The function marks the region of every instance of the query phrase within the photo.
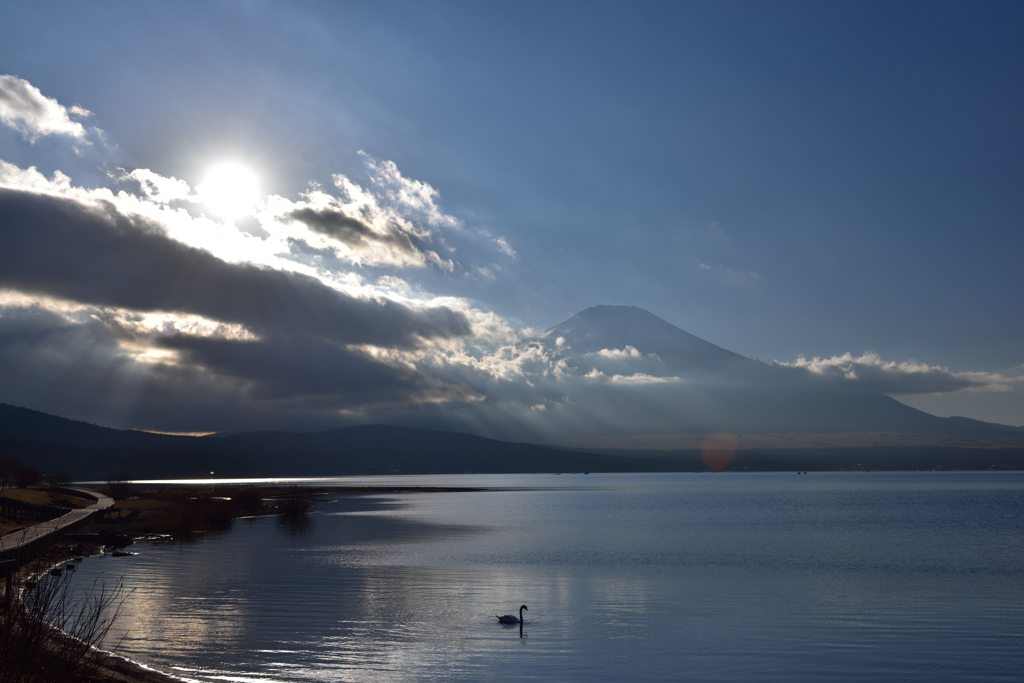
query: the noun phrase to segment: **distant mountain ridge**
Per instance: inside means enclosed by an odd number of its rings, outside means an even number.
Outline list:
[[[109,475],[139,479],[159,478],[186,479],[253,477],[283,477],[442,473],[623,472],[707,471],[699,449],[672,452],[604,449],[583,451],[493,440],[466,434],[373,424],[311,433],[273,432],[249,432],[218,439],[203,437],[161,435],[102,427],[0,403],[0,457],[13,457],[46,473],[67,472],[77,479],[103,480]],[[755,449],[738,452],[729,469],[787,471],[814,469],[1024,469],[1024,447],[987,449],[931,446],[926,448],[827,448]],[[62,441],[49,441],[51,434]]]
[[[220,438],[166,435],[103,427],[6,404],[0,404],[0,456],[12,457],[48,472],[68,471],[78,477],[105,477],[112,473],[135,478],[294,476],[326,476],[347,474],[501,472],[584,471],[596,466],[612,471],[628,471],[637,466],[633,460],[614,455],[596,455],[532,444],[504,442],[468,434],[382,425],[365,425],[308,433],[275,431],[242,433]]]
[[[649,451],[638,449],[565,449],[534,444],[505,442],[462,433],[382,425],[367,425],[307,433],[281,432],[247,432],[219,438],[165,435],[103,427],[0,403],[0,457],[13,457],[23,464],[37,467],[44,473],[69,472],[77,479],[104,479],[110,475],[132,478],[285,477],[387,474],[464,473],[699,471],[706,469],[699,450]],[[929,469],[934,467],[980,469],[1021,469],[1024,465],[1024,440],[1014,448],[912,447],[890,448],[777,448],[741,450],[732,464],[733,469],[769,470],[824,469]]]
[[[145,447],[170,446],[190,437],[160,434],[145,431],[105,427],[82,421],[55,416],[39,411],[7,404],[0,404],[0,437],[13,440],[42,441],[69,445],[95,447],[132,445]]]

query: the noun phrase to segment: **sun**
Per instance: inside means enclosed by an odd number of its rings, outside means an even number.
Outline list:
[[[256,175],[246,166],[236,163],[221,163],[210,168],[201,184],[196,188],[202,200],[211,211],[228,222],[232,222],[237,218],[252,212],[259,198],[259,183]]]

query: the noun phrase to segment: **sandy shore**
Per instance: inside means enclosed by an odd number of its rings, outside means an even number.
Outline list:
[[[184,679],[179,678],[163,673],[122,657],[102,651],[93,652],[93,661],[98,669],[92,680],[96,681],[126,683],[183,683]]]

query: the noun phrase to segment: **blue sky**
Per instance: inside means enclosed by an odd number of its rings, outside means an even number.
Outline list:
[[[873,354],[878,363],[917,364],[990,378],[970,391],[898,395],[899,400],[941,415],[955,414],[1024,425],[1024,267],[1024,87],[1024,8],[1018,3],[275,3],[253,2],[165,3],[15,3],[0,10],[0,73],[15,76],[66,108],[82,106],[84,133],[27,134],[25,124],[0,127],[0,158],[17,168],[67,174],[73,187],[144,193],[122,177],[140,169],[198,187],[211,166],[228,159],[253,170],[262,196],[278,196],[295,212],[312,183],[337,197],[339,175],[370,193],[415,188],[430,206],[392,198],[376,207],[383,227],[397,215],[409,220],[415,250],[340,257],[324,242],[292,244],[289,262],[328,270],[367,297],[398,293],[409,306],[472,312],[468,323],[503,326],[520,335],[550,327],[587,307],[604,303],[637,305],[717,345],[767,362]],[[110,421],[159,427],[121,407]],[[31,402],[29,393],[13,390],[0,400]]]

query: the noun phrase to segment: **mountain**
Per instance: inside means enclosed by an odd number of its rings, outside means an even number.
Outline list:
[[[528,377],[536,393],[544,399],[544,416],[531,422],[543,442],[577,445],[615,439],[627,444],[631,435],[643,440],[652,434],[698,434],[721,431],[749,434],[810,433],[887,433],[905,435],[1024,439],[1024,429],[963,418],[942,418],[917,410],[881,393],[860,388],[859,384],[817,375],[801,368],[767,365],[705,341],[636,306],[599,306],[589,308],[540,334],[521,341],[515,350],[520,357],[547,364]]]
[[[754,364],[751,360],[699,338],[636,306],[599,305],[585,310],[536,336],[523,341],[521,345],[539,344],[553,357],[570,359],[578,365],[593,365],[618,360],[632,361],[636,365],[644,364],[658,374],[706,372],[720,371],[731,366]]]

